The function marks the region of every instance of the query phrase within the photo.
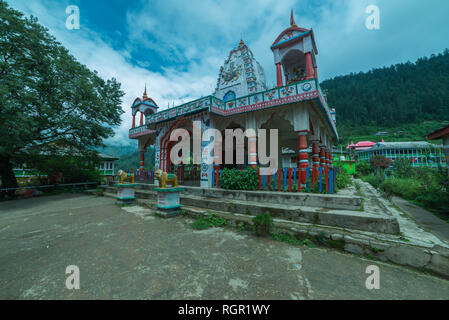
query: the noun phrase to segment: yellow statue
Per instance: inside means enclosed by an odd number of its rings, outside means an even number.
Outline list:
[[[120,184],[122,184],[126,181],[128,181],[133,184],[134,184],[134,174],[129,174],[124,171],[120,169],[117,174],[118,175],[120,180]]]
[[[176,174],[170,174],[166,172],[164,172],[160,169],[155,172],[155,176],[157,179],[159,183],[159,187],[161,188],[165,188],[167,182],[172,183],[173,188],[174,187],[178,187],[178,183],[177,176]]]

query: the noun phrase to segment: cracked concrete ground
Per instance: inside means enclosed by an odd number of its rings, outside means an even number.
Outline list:
[[[257,238],[250,234],[230,229],[214,228],[201,231],[193,230],[189,225],[190,220],[182,216],[169,219],[145,217],[146,209],[136,206],[123,209],[116,206],[114,199],[77,194],[68,194],[0,203],[0,299],[7,299],[449,299],[449,281],[424,274],[405,268],[321,248],[296,247],[269,239]],[[65,270],[68,265],[77,265],[80,270],[80,290],[68,290],[65,286]],[[368,265],[377,265],[380,269],[380,290],[365,289],[365,270]]]

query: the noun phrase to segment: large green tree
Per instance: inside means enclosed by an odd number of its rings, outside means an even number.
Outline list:
[[[17,183],[12,170],[15,163],[35,161],[40,154],[50,154],[57,148],[60,152],[62,144],[64,152],[77,152],[77,154],[89,154],[89,150],[103,145],[102,140],[114,134],[112,127],[120,124],[120,116],[123,112],[121,108],[121,99],[124,94],[120,88],[120,84],[113,78],[106,81],[77,61],[49,32],[46,28],[40,25],[35,17],[26,17],[20,12],[13,9],[4,1],[0,0],[0,173],[3,187],[16,187]]]

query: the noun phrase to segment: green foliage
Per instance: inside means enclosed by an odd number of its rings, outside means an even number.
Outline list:
[[[135,169],[139,167],[139,164],[140,154],[136,149],[136,151],[129,153],[120,156],[120,158],[117,162],[117,167],[121,169]],[[146,169],[153,169],[154,167],[154,159],[155,161],[154,148],[150,147],[145,154],[145,156],[144,165]]]
[[[113,135],[113,127],[120,124],[123,111],[121,107],[121,99],[124,94],[120,89],[120,84],[114,79],[104,80],[76,60],[34,17],[26,18],[22,13],[10,8],[5,1],[0,0],[0,119],[0,159],[0,175],[6,187],[16,184],[8,173],[11,169],[10,163],[43,154],[53,154],[63,145],[68,152],[84,152],[102,145],[104,139]]]
[[[380,187],[384,180],[384,175],[372,174],[367,176],[362,177],[362,180],[371,184],[376,189]]]
[[[396,195],[413,202],[428,209],[440,210],[447,213],[449,206],[449,179],[445,168],[413,168],[407,162],[395,161],[396,168],[394,172],[394,176],[385,179],[380,175],[371,175],[361,178],[366,182],[368,182],[376,188],[378,188],[388,196]]]
[[[343,167],[339,167],[336,179],[336,184],[338,189],[342,189],[350,185],[351,183],[351,174]]]
[[[98,182],[102,179],[97,169],[94,161],[89,161],[89,159],[85,157],[57,156],[53,156],[51,157],[40,157],[33,166],[40,172],[45,174],[49,177],[59,174],[62,174],[62,179],[61,183]]]
[[[245,170],[241,171],[234,168],[232,169],[228,169],[226,168],[222,170],[221,180],[222,182],[222,188],[226,189],[237,190],[258,190],[258,168],[247,167]]]
[[[262,214],[256,215],[253,219],[253,220],[255,231],[257,236],[268,236],[271,232],[273,228],[273,220],[270,214],[268,213],[264,213],[266,214]]]
[[[207,229],[213,227],[224,227],[226,224],[226,219],[219,217],[218,217],[214,214],[212,214],[206,217],[198,216],[195,221],[191,224],[191,227],[198,230],[202,230]]]
[[[304,240],[300,240],[293,236],[289,234],[285,233],[277,232],[279,233],[272,233],[271,236],[273,240],[286,243],[293,245],[300,245],[304,244]]]
[[[375,128],[380,126],[391,127],[398,125],[425,120],[435,120],[446,119],[449,112],[449,92],[448,88],[449,78],[449,49],[442,53],[418,59],[415,63],[409,62],[394,65],[365,72],[353,73],[324,81],[321,85],[328,93],[328,98],[336,109],[338,113],[338,121],[339,131],[353,132],[357,128],[362,134],[370,126]],[[407,127],[405,131],[411,130]]]
[[[373,173],[373,169],[370,163],[366,161],[359,161],[361,162],[357,162],[356,169],[356,176],[359,177],[365,176],[370,174]]]
[[[373,156],[370,158],[370,162],[371,166],[376,167],[374,168],[386,169],[390,167],[392,161],[384,156],[382,155],[375,155],[377,156]]]

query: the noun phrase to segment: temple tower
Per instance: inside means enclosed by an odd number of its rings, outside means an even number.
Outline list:
[[[292,10],[291,12],[290,27],[284,30],[276,39],[271,47],[274,57],[274,61],[276,68],[276,78],[278,88],[283,86],[282,70],[285,78],[285,85],[296,82],[308,79],[317,78],[317,66],[315,57],[318,53],[314,37],[313,29],[307,29],[298,27],[295,23]]]

